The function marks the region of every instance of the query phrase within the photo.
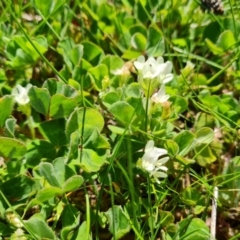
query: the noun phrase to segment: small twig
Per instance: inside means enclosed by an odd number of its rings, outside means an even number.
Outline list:
[[[216,230],[217,213],[217,207],[218,191],[218,187],[215,186],[213,192],[212,206],[211,221],[210,229],[211,235],[210,239],[213,240],[215,240]]]

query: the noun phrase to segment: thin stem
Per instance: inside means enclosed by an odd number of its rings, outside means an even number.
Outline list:
[[[211,223],[210,227],[211,237],[210,239],[213,240],[217,239],[215,238],[216,234],[216,229],[217,213],[217,206],[218,192],[218,188],[216,185],[213,190],[212,208],[211,219]]]

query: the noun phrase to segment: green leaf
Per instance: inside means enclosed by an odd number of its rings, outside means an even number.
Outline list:
[[[78,225],[79,227],[80,217],[80,212],[74,207],[70,204],[67,204],[64,208],[62,214],[62,226],[61,235],[61,239],[70,239],[68,235],[72,235],[71,234],[75,228],[76,229]]]
[[[124,65],[124,61],[120,57],[113,55],[109,55],[105,56],[102,60],[101,63],[107,66],[108,72],[108,73],[112,73],[110,72],[116,70],[120,68]]]
[[[65,164],[66,160],[64,157],[56,158],[53,162],[53,164],[46,162],[41,163],[39,167],[40,174],[45,177],[45,178],[49,183],[52,186],[54,186],[58,188],[64,189],[64,191],[71,191],[75,190],[83,183],[83,179],[81,176],[75,175],[74,171],[68,166]]]
[[[68,98],[61,94],[57,94],[53,96],[51,100],[50,111],[50,116],[54,118],[58,118],[69,117],[70,115],[74,110],[77,106],[77,104],[76,99],[72,98]]]
[[[38,88],[34,86],[29,90],[29,91],[28,95],[30,99],[30,102],[32,106],[36,111],[45,115],[49,114],[48,113],[50,102],[50,95],[47,89],[42,88]]]
[[[29,219],[25,221],[24,222],[27,227],[36,238],[37,236],[37,239],[50,239],[54,240],[57,239],[57,238],[54,233],[52,229],[50,228],[45,220],[39,218],[38,215],[40,214],[35,214]]]
[[[168,150],[169,155],[174,156],[176,156],[177,155],[179,151],[179,147],[177,143],[172,140],[168,140],[164,143],[164,147]]]
[[[42,203],[49,200],[54,197],[63,195],[63,193],[62,189],[55,187],[47,187],[49,188],[44,188],[39,191],[36,196],[36,199],[41,203]]]
[[[16,122],[17,122],[15,118],[10,118],[6,120],[5,125],[6,131],[8,135],[6,136],[12,137],[13,139],[15,130]]]
[[[70,177],[63,185],[62,187],[64,192],[76,191],[83,183],[84,181],[83,177],[78,175],[77,175]]]
[[[204,113],[199,113],[197,116],[195,124],[195,128],[198,129],[200,129],[204,127],[209,127],[211,128],[215,126],[215,118],[211,115]]]
[[[128,25],[125,25],[126,29],[129,31],[130,35],[131,36],[132,36],[136,33],[140,33],[144,36],[147,36],[147,31],[148,29],[144,26],[139,23],[136,24],[133,20],[135,19],[131,18],[130,19],[126,19],[128,20],[124,23]],[[130,25],[131,25],[129,28],[128,22],[129,20],[131,21]],[[120,18],[119,19],[120,21]]]
[[[55,159],[56,151],[55,146],[50,143],[46,141],[42,140],[34,140],[30,142],[29,143],[27,146],[27,152],[25,156],[27,160],[27,164],[30,166],[36,166],[40,163],[42,158],[44,158]]]
[[[111,125],[106,126],[108,127],[111,132],[119,135],[123,135],[125,132],[125,135],[130,135],[131,134],[130,131],[127,130],[127,132],[125,128],[123,128]]]
[[[160,221],[161,227],[165,228],[165,227],[169,226],[169,224],[174,222],[174,217],[172,213],[167,211],[160,211],[159,213],[160,217]]]
[[[78,93],[72,86],[64,84],[58,84],[58,89],[57,93],[63,94],[65,97],[69,98],[73,98],[77,96],[78,94]]]
[[[179,114],[187,110],[188,106],[188,103],[186,99],[180,96],[173,96],[175,97],[171,97],[170,101],[172,102],[174,107],[174,111]]]
[[[81,87],[80,83],[73,79],[69,79],[68,82],[69,86],[70,86],[76,90],[79,91],[81,91]]]
[[[71,59],[75,66],[76,65],[80,65],[81,59],[83,55],[83,46],[79,44],[77,45],[72,49],[70,53],[71,55]]]
[[[36,61],[40,56],[33,46],[32,45],[27,39],[26,37],[17,35],[15,37],[14,35],[14,40],[24,53],[34,61]],[[43,36],[39,36],[32,40],[32,41],[35,46],[41,54],[45,53],[46,52],[48,47],[47,41]]]
[[[54,1],[50,1],[34,0],[34,3],[37,9],[46,17],[48,17],[50,14],[52,10],[54,3]]]
[[[174,138],[174,141],[178,144],[179,148],[179,155],[181,156],[185,156],[192,148],[195,136],[194,134],[189,131],[186,130],[181,132]]]
[[[74,239],[75,240],[89,240],[93,239],[88,235],[87,228],[88,230],[87,226],[87,222],[85,220],[78,229],[76,233],[73,237],[72,240]]]
[[[12,178],[4,182],[3,182],[1,186],[4,194],[10,201],[19,201],[23,199],[28,198],[37,190],[38,190],[40,186],[36,183],[36,181],[29,177],[23,175],[19,175],[19,176]]]
[[[132,36],[131,40],[131,44],[133,48],[138,50],[139,51],[144,51],[146,47],[147,40],[146,40],[145,36],[140,33],[136,33]]]
[[[163,37],[161,33],[157,27],[155,26],[150,26],[150,28],[148,30],[147,46],[146,49],[147,47],[146,53],[147,51],[148,56],[155,56],[153,57],[161,56],[164,54],[165,50],[165,42]]]
[[[107,93],[103,96],[102,97],[103,104],[108,108],[110,108],[112,104],[113,105],[116,102],[120,100],[120,99],[119,95],[115,92],[109,92]]]
[[[179,227],[178,234],[180,236],[184,235],[189,225],[193,218],[193,215],[188,215],[187,217],[182,220],[178,223]]]
[[[107,66],[103,64],[100,64],[95,67],[91,68],[88,70],[92,77],[93,77],[95,84],[97,88],[97,90],[101,90],[102,88],[102,82],[104,78],[104,77],[108,76],[109,73],[108,72]]]
[[[216,55],[219,55],[225,52],[224,51],[221,47],[219,47],[208,39],[205,39],[206,44],[209,49],[212,53]]]
[[[197,218],[192,219],[192,220],[188,226],[187,230],[183,236],[181,236],[182,239],[187,240],[196,240],[196,239],[200,240],[204,240],[209,239],[210,236],[209,229],[204,221],[198,218]]]
[[[56,93],[58,85],[58,83],[56,79],[50,79],[52,78],[48,79],[44,82],[42,88],[43,86],[43,88],[48,90],[51,96],[52,96]]]
[[[17,140],[12,138],[0,137],[0,155],[4,157],[5,158],[14,158],[23,157],[27,150],[25,144]]]
[[[133,120],[133,116],[135,112],[135,110],[132,106],[127,103],[123,101],[121,101],[114,103],[109,109],[109,110],[117,120],[118,120],[123,124],[126,126],[128,126],[131,122]]]
[[[180,162],[181,164],[186,165],[191,164],[196,162],[196,161],[191,159],[185,158],[181,156],[177,155],[176,158],[176,160]]]
[[[68,138],[70,138],[71,134],[76,131],[78,131],[82,134],[83,132],[83,143],[87,140],[92,133],[94,129],[97,129],[100,133],[103,128],[104,124],[104,120],[102,116],[97,110],[90,108],[80,108],[75,110],[69,118],[67,122],[66,133]]]
[[[194,208],[194,214],[197,215],[201,214],[206,208],[206,206],[196,205]]]
[[[12,96],[7,95],[1,98],[0,99],[0,127],[3,127],[5,124],[6,119],[9,118],[10,115],[12,111],[13,107],[13,101]]]
[[[78,156],[79,145],[81,140],[81,136],[79,131],[76,131],[72,133],[70,137],[70,143],[69,148],[68,157],[69,161],[71,159],[76,159]]]
[[[214,137],[214,133],[212,129],[210,128],[205,127],[200,129],[196,132],[196,143],[199,144],[209,144],[213,141]]]
[[[0,234],[1,232],[2,236],[5,231],[5,229],[6,231],[8,227],[6,226],[10,224],[5,224],[0,222]]]
[[[5,72],[4,69],[0,69],[0,82],[3,82],[7,81],[7,77]]]
[[[86,41],[82,41],[84,42],[81,42],[83,46],[84,50],[83,58],[87,61],[91,63],[92,64],[96,63],[95,64],[99,63],[100,60],[103,54],[104,54],[102,50],[99,46],[96,45],[91,42]]]
[[[76,223],[76,220],[79,219],[80,215],[80,214],[79,210],[72,205],[73,204],[67,203],[62,213],[62,223],[63,227],[68,226],[75,225]],[[77,222],[78,225],[80,223],[78,222]]]
[[[105,136],[101,135],[98,130],[94,129],[92,133],[89,138],[90,139],[87,139],[84,145],[85,148],[88,148],[96,150],[99,149],[110,149],[110,145],[107,140]]]
[[[141,52],[137,50],[132,47],[130,47],[130,48],[126,50],[122,56],[122,58],[130,60],[134,59],[138,57],[142,54]]]
[[[214,21],[212,22],[205,27],[204,30],[202,40],[203,41],[207,38],[211,40],[211,42],[215,43],[217,40],[219,36],[222,31],[221,26],[217,21]],[[226,26],[225,29],[229,29],[230,28]]]
[[[141,98],[141,87],[139,83],[134,82],[130,84],[127,87],[126,91],[126,95],[129,97],[137,98],[137,99]]]
[[[66,179],[70,178],[71,176],[75,175],[75,172],[67,165],[66,164],[66,160],[68,160],[64,157],[60,157],[56,159],[55,159],[52,164],[55,172],[55,176],[57,177],[59,183],[60,181],[61,185],[61,186],[65,183]]]
[[[228,50],[235,45],[236,42],[233,32],[229,30],[225,30],[227,31],[222,32],[219,37],[217,41],[216,45],[225,51]]]
[[[65,129],[65,119],[61,119],[56,119],[48,121],[43,122],[39,125],[39,129],[42,135],[48,140],[55,146],[62,146],[66,144],[67,142],[66,134],[65,133],[62,129]]]
[[[108,219],[110,232],[116,235],[114,235],[116,239],[120,239],[129,232],[131,228],[128,220],[121,206],[113,206],[113,208],[110,208],[106,213],[106,215]]]
[[[196,159],[199,165],[202,165],[200,166],[204,167],[209,164],[210,164],[215,161],[216,161],[217,158],[216,157],[213,153],[210,147],[205,144],[202,144],[195,147],[195,151],[197,155]]]
[[[189,206],[196,206],[199,201],[201,200],[202,196],[201,191],[200,193],[199,189],[194,188],[190,187],[188,187],[184,189],[181,194],[181,199],[183,203]]]
[[[67,66],[68,70],[71,71],[73,70],[73,64],[71,60],[71,53],[72,49],[75,45],[74,40],[70,38],[65,38],[67,39],[63,39],[63,40],[58,42],[57,50],[63,57],[64,61]]]
[[[240,198],[240,194],[238,190],[239,188],[240,190],[240,156],[238,156],[231,159],[230,160],[228,164],[224,167],[223,172],[221,184],[223,187],[219,193],[219,199],[221,203],[225,206],[230,207],[238,204]],[[230,192],[229,189],[233,189]]]
[[[14,68],[18,68],[25,67],[27,65],[29,65],[33,63],[33,60],[28,54],[24,53],[22,49],[17,49],[16,54],[15,53],[14,57],[11,62],[7,62],[8,64]]]
[[[62,182],[60,181],[59,180],[57,176],[56,175],[57,173],[52,164],[47,162],[41,162],[39,166],[39,170],[42,176],[46,177],[45,178],[51,186],[54,186],[60,188],[62,187]]]
[[[105,151],[99,152],[99,153],[90,149],[83,149],[81,162],[78,163],[85,171],[90,172],[95,172],[99,171],[101,167],[104,163],[106,160],[106,158]]]

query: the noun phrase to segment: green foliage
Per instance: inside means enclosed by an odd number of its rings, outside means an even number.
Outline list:
[[[239,99],[240,87],[239,40],[240,24],[237,4],[230,1],[223,1],[224,15],[217,15],[211,10],[201,11],[199,1],[160,1],[146,0],[98,1],[88,0],[84,1],[46,0],[16,1],[3,0],[0,4],[0,45],[1,51],[0,86],[0,239],[97,239],[101,240],[108,239],[211,239],[208,221],[211,217],[214,197],[218,208],[216,222],[218,226],[216,238],[236,239],[239,234],[238,224],[240,191],[240,157],[239,146],[240,110]],[[217,196],[213,195],[217,185],[219,191]]]

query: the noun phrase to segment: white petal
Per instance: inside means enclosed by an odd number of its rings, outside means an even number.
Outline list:
[[[169,157],[165,157],[160,159],[159,159],[156,164],[156,165],[160,165],[158,166],[165,164],[169,159]]]
[[[148,58],[148,59],[145,64],[149,66],[156,67],[158,65],[156,61],[153,57],[152,57]]]
[[[169,99],[170,95],[166,95],[165,92],[165,87],[163,84],[160,89],[157,93],[153,94],[153,96],[151,98],[152,101],[156,103],[163,103],[167,101]]]
[[[164,63],[164,61],[163,57],[158,57],[157,59],[157,63],[160,64]]]
[[[160,171],[158,170],[164,171],[168,171],[168,168],[165,166],[157,166],[157,165],[156,163],[155,171]]]
[[[154,177],[159,178],[166,178],[167,176],[167,174],[162,172],[155,172],[153,175]]]
[[[145,152],[151,149],[153,149],[154,145],[154,141],[153,140],[149,140],[146,145],[145,148]]]
[[[172,62],[168,61],[165,63],[165,73],[167,74],[172,72],[172,68],[173,68]]]
[[[117,70],[113,70],[110,72],[114,75],[122,75],[123,73],[122,69],[115,69]]]
[[[160,76],[160,82],[162,82],[162,84],[165,84],[169,82],[173,79],[173,74],[166,74],[164,77],[163,81]]]
[[[154,164],[149,162],[150,161],[142,161],[142,165],[143,169],[144,169],[149,172],[151,172],[155,169],[155,165]]]
[[[31,84],[28,84],[25,88],[20,85],[16,85],[16,87],[12,90],[12,94],[15,98],[15,99],[18,103],[23,105],[28,103],[30,100],[28,96],[28,92],[29,90],[32,86]]]
[[[133,62],[135,63],[133,63],[136,69],[138,70],[142,70],[142,68],[143,68],[145,63],[145,59],[144,56],[140,56],[136,59],[138,60]]]
[[[29,91],[32,86],[32,84],[28,83],[26,87],[27,93]]]

